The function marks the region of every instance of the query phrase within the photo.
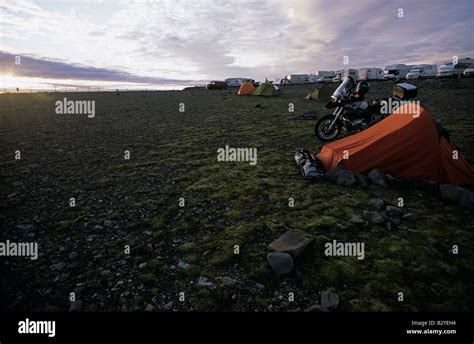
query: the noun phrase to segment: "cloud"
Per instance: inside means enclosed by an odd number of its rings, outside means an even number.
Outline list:
[[[86,80],[95,81],[107,81],[124,82],[146,84],[175,84],[192,83],[192,80],[181,80],[138,76],[122,71],[79,65],[73,65],[62,61],[42,59],[25,55],[16,55],[0,51],[0,74],[13,74],[19,77],[58,79]]]
[[[247,0],[233,2],[196,0],[128,1],[62,3],[56,7],[40,2],[9,0],[0,4],[0,30],[3,44],[10,48],[2,50],[12,54],[27,54],[37,57],[45,56],[49,59],[58,59],[72,66],[83,65],[92,66],[98,69],[97,75],[110,75],[99,70],[120,71],[145,78],[188,80],[215,79],[236,76],[250,77],[258,79],[278,77],[291,72],[314,72],[318,69],[337,69],[347,67],[343,65],[344,55],[349,57],[350,67],[382,66],[399,62],[414,63],[431,62],[450,59],[453,55],[464,56],[474,55],[472,36],[473,27],[471,0],[452,0],[448,5],[442,0],[397,1],[365,0],[354,2],[339,0],[284,1],[272,0],[263,1]],[[403,18],[398,17],[399,9],[403,9]]]

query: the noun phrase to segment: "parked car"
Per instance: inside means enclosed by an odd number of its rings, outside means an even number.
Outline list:
[[[219,90],[223,90],[227,88],[227,83],[224,81],[212,81],[206,85],[206,89],[212,90],[210,89]]]
[[[464,70],[463,75],[465,77],[473,77],[474,75],[474,68],[466,68],[468,69]]]

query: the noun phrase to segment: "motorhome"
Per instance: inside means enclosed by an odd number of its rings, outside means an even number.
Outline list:
[[[332,80],[335,76],[335,72],[333,71],[317,71],[316,75],[315,73],[316,78],[316,82],[326,83],[327,82],[331,82]]]
[[[224,80],[229,87],[239,87],[246,81],[254,82],[254,80],[249,78],[228,78]]]
[[[359,69],[358,70],[358,80],[383,80],[384,76],[384,70],[380,68],[361,68]]]
[[[463,74],[466,69],[470,68],[474,68],[474,60],[470,58],[465,58],[461,59],[458,59],[457,64],[454,64],[455,61],[448,62],[441,64],[438,70],[437,77],[459,77]]]
[[[428,78],[435,77],[437,74],[437,65],[433,64],[419,64],[421,65],[416,65],[412,68],[410,70],[406,75],[406,79],[415,79]]]
[[[343,69],[342,71],[341,78],[343,79],[349,76],[353,77],[356,80],[358,80],[359,76],[358,74],[358,70],[356,69]]]
[[[308,74],[290,74],[285,77],[286,81],[285,85],[286,84],[291,85],[306,84],[309,82],[309,78]]]
[[[385,66],[384,71],[384,75],[383,79],[386,80],[393,80],[398,81],[402,79],[405,79],[407,74],[411,68],[413,66],[409,66],[404,64],[392,64],[394,65],[389,65]]]

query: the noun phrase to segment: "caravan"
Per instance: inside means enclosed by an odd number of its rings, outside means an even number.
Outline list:
[[[395,64],[393,65],[389,65],[385,66],[384,71],[384,75],[383,79],[386,80],[393,80],[398,81],[405,78],[411,67],[407,65],[403,64]]]
[[[358,76],[359,76],[358,80],[383,80],[384,78],[384,70],[380,68],[361,68],[359,69],[358,70]]]
[[[228,78],[224,80],[226,81],[227,86],[232,87],[240,87],[245,81],[249,81],[253,83],[254,81],[253,79],[245,78]]]
[[[438,70],[437,77],[450,77],[454,76],[459,77],[462,75],[464,75],[464,71],[469,68],[474,68],[474,60],[470,58],[464,58],[458,60],[456,65],[455,66],[454,61],[441,64]]]
[[[308,74],[291,74],[286,76],[286,84],[289,85],[294,85],[305,84],[309,83],[309,78]]]
[[[435,77],[437,74],[437,65],[427,64],[421,64],[419,65],[415,65],[409,72],[406,76],[406,79],[415,79],[428,78]]]
[[[354,80],[358,80],[359,76],[358,70],[356,69],[343,69],[342,72],[341,77],[342,81],[343,79],[350,76],[354,78]]]
[[[333,71],[317,71],[316,76],[316,82],[321,83],[325,83],[332,82],[332,80],[335,76],[335,72]]]

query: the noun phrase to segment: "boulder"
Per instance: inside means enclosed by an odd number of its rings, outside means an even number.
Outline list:
[[[339,302],[339,296],[335,293],[332,292],[328,290],[323,290],[321,296],[321,307],[324,308],[330,309],[334,309],[338,306]]]
[[[381,224],[385,222],[384,218],[383,217],[380,213],[373,211],[364,211],[363,214],[365,219],[367,219],[370,223],[375,224]]]
[[[460,202],[462,194],[466,190],[462,188],[461,187],[448,184],[442,184],[444,185],[440,185],[440,189],[441,195],[443,198],[456,203]]]
[[[421,190],[428,193],[432,195],[438,195],[440,191],[440,187],[439,183],[432,181],[424,179],[420,180],[415,183],[417,189]]]
[[[365,222],[360,216],[353,214],[351,219],[351,223],[356,224],[364,224]]]
[[[359,186],[362,186],[360,187],[364,188],[368,187],[368,183],[367,178],[365,175],[358,173],[357,174],[356,172],[355,177]]]
[[[409,221],[417,221],[415,220],[419,219],[419,216],[417,214],[413,213],[407,213],[402,216],[403,221],[404,220]]]
[[[274,272],[281,275],[290,273],[293,269],[294,268],[294,264],[292,256],[290,254],[282,252],[272,252],[267,255],[267,260],[271,267]]]
[[[313,240],[313,236],[303,231],[293,229],[288,231],[271,243],[268,247],[271,250],[277,252],[285,252],[290,254],[294,257],[298,256]]]
[[[465,209],[474,210],[474,192],[468,191],[469,190],[464,190],[461,195],[459,205]]]
[[[209,281],[208,280],[206,277],[200,276],[197,283],[200,286],[210,289],[215,289],[218,287],[215,284]]]
[[[373,208],[377,210],[380,210],[384,203],[384,201],[382,199],[378,198],[371,198],[370,200],[369,198],[368,204]]]
[[[386,208],[386,212],[387,216],[392,217],[401,217],[403,214],[403,210],[397,207],[388,205]]]
[[[355,184],[357,181],[352,171],[340,168],[335,168],[325,173],[325,178],[330,181],[337,184],[338,185],[342,185],[349,186]]]
[[[81,311],[83,306],[83,302],[80,300],[75,300],[77,301],[72,301],[70,304],[69,312],[79,312]]]
[[[377,169],[373,169],[375,170],[370,171],[368,175],[368,177],[371,183],[378,186],[385,188],[387,188],[389,187],[386,176],[385,175],[383,172]]]

